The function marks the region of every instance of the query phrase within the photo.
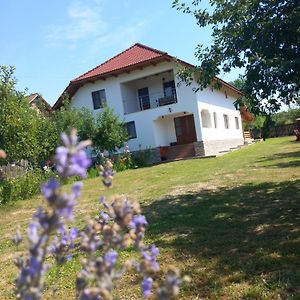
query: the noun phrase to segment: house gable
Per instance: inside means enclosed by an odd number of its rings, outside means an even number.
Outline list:
[[[148,66],[155,66],[160,63],[174,61],[187,67],[194,68],[194,66],[184,61],[177,59],[165,52],[149,47],[139,43],[136,43],[131,47],[85,73],[76,78],[71,81],[54,105],[52,109],[59,109],[62,104],[64,98],[63,95],[67,94],[70,98],[76,93],[78,89],[87,83],[93,83],[97,80],[105,80],[110,77],[118,77],[120,74],[129,73],[135,70],[141,70]],[[237,89],[231,85],[220,79],[216,78],[220,83],[236,93],[240,93]]]

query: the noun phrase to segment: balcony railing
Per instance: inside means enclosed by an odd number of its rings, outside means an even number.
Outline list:
[[[145,110],[152,109],[163,106],[172,104],[177,103],[177,100],[176,89],[172,89],[164,93],[155,93],[143,96],[137,97],[136,101],[138,105],[138,108],[134,110],[127,109],[128,107],[127,103],[129,102],[125,100],[124,103],[125,114],[127,114]],[[132,103],[132,100],[130,101]]]

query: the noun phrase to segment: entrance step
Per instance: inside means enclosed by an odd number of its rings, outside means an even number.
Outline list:
[[[195,154],[194,143],[190,143],[188,144],[184,144],[180,145],[170,146],[166,148],[165,159],[166,160],[175,160],[192,157],[196,155]]]

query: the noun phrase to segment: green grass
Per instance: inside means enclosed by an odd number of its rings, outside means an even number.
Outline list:
[[[147,241],[155,243],[162,250],[158,261],[164,267],[171,262],[192,278],[191,284],[183,286],[180,299],[300,299],[300,143],[294,142],[294,137],[271,139],[217,158],[186,160],[118,173],[115,177],[114,187],[110,191],[105,191],[99,179],[86,180],[82,197],[78,205],[77,215],[80,223],[99,209],[98,201],[99,195],[125,194],[130,198],[139,200],[150,224],[146,234]],[[24,231],[36,206],[42,202],[41,198],[30,199],[0,209],[0,299],[12,299],[12,288],[16,270],[12,263],[14,247],[9,240],[18,224]],[[73,281],[80,266],[80,257],[57,271],[62,275],[58,281],[55,271],[50,272],[47,279],[48,287],[56,283],[59,287],[59,298],[72,298]],[[119,290],[116,299],[139,299],[140,295],[136,286],[131,287],[136,278],[130,273],[118,284]],[[51,299],[50,291],[46,291],[46,299]]]

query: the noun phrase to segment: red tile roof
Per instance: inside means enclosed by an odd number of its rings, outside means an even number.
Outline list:
[[[99,79],[105,79],[111,76],[116,76],[122,73],[127,72],[148,66],[149,65],[155,65],[158,63],[165,61],[170,61],[175,60],[179,63],[184,65],[187,67],[194,68],[194,66],[184,61],[177,59],[165,52],[160,51],[156,49],[149,47],[139,43],[136,43],[131,47],[96,67],[91,70],[72,80],[70,82],[63,93],[56,102],[53,107],[54,110],[59,108],[62,104],[64,94],[68,94],[71,98],[81,86],[87,82],[91,81],[92,82]],[[236,88],[222,80],[216,77],[216,79],[224,84],[231,89],[236,90],[234,91],[239,92]]]
[[[72,82],[83,80],[89,78],[98,77],[96,76],[107,74],[116,71],[122,70],[128,67],[132,66],[165,56],[167,53],[149,47],[138,43],[136,44],[105,62],[91,70],[76,78]]]

